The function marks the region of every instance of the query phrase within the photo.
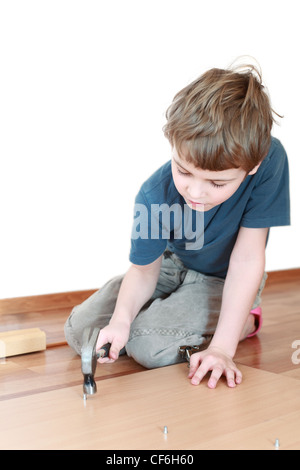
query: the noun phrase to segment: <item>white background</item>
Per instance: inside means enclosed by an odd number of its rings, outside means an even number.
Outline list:
[[[134,198],[142,182],[155,170],[170,158],[170,148],[162,132],[165,111],[177,91],[212,66],[225,68],[239,55],[252,55],[259,63],[275,110],[285,118],[272,131],[282,142],[288,152],[291,176],[292,226],[272,229],[267,252],[267,267],[269,271],[300,266],[299,167],[298,141],[299,137],[299,2],[291,0],[214,1],[190,0],[48,0],[0,0],[0,197],[1,242],[0,247],[0,298],[4,298],[97,288],[112,276],[127,270]]]

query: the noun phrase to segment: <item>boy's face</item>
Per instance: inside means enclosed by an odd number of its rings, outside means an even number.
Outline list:
[[[185,200],[189,207],[200,212],[207,211],[229,199],[233,195],[245,178],[247,172],[240,168],[235,168],[222,171],[212,171],[200,169],[180,158],[175,148],[173,148],[172,161],[172,174],[175,186],[178,191]],[[247,174],[253,174],[258,170],[258,165],[257,167]]]

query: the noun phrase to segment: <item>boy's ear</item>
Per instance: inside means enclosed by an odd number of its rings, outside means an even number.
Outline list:
[[[254,175],[257,171],[259,167],[261,164],[261,162],[253,168],[248,174],[249,175]]]

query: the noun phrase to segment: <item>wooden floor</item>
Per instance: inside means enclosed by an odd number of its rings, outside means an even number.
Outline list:
[[[37,327],[46,332],[47,350],[0,360],[0,411],[1,421],[7,424],[0,430],[0,449],[39,449],[43,448],[72,449],[247,449],[274,448],[275,439],[280,439],[280,449],[300,449],[300,366],[292,357],[300,359],[300,354],[292,346],[294,341],[300,340],[300,269],[279,273],[271,273],[263,294],[263,328],[259,335],[240,343],[235,359],[244,373],[244,383],[232,391],[222,381],[215,390],[209,390],[204,383],[198,387],[192,387],[187,379],[187,364],[147,371],[125,355],[113,364],[98,365],[96,373],[98,393],[83,405],[80,359],[66,344],[63,332],[63,325],[72,307],[90,295],[93,291],[15,299],[0,300],[0,331]],[[99,426],[105,420],[108,435],[99,437]],[[165,424],[172,427],[167,436],[162,433]],[[197,407],[198,418],[195,425],[195,411],[187,406]],[[46,432],[43,423],[52,421]],[[158,424],[161,416],[166,420]]]

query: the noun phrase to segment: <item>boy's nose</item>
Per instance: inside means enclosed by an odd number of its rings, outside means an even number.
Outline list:
[[[201,201],[206,195],[206,193],[205,189],[203,185],[194,185],[196,186],[191,186],[188,188],[188,192],[191,200],[197,202]]]

